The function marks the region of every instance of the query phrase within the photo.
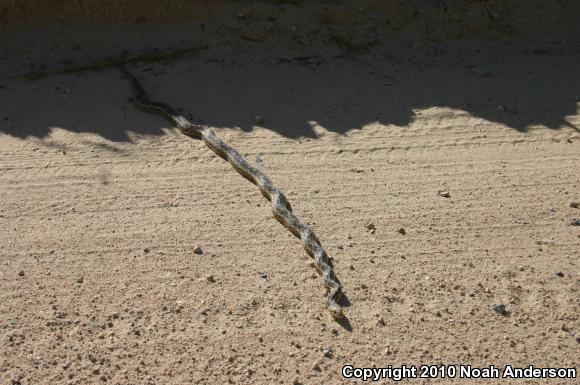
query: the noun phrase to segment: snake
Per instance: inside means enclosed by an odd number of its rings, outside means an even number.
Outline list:
[[[196,139],[201,139],[209,149],[226,161],[241,175],[259,188],[262,195],[270,201],[274,217],[282,224],[295,236],[301,240],[304,249],[313,259],[314,266],[322,277],[327,288],[326,303],[328,309],[334,320],[341,320],[344,316],[342,307],[339,303],[342,296],[342,287],[334,272],[332,263],[314,232],[295,215],[290,204],[282,191],[274,186],[269,178],[259,170],[250,165],[239,152],[221,140],[209,126],[200,124],[193,124],[182,115],[178,113],[170,106],[164,103],[151,101],[147,93],[136,76],[131,73],[124,64],[118,66],[130,82],[135,94],[134,103],[139,110],[160,114],[176,125],[178,129],[183,135]]]

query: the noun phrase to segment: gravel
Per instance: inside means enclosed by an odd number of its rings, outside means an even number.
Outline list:
[[[324,356],[327,357],[332,357],[333,353],[333,351],[332,347],[324,347],[322,351]]]
[[[492,304],[492,309],[497,313],[503,316],[507,316],[508,315],[508,311],[506,310],[506,306],[503,304],[494,304],[493,306]]]

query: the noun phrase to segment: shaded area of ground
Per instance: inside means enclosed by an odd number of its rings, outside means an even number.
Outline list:
[[[439,45],[399,51],[395,53],[378,50],[362,55],[341,56],[333,59],[326,57],[271,57],[249,52],[232,55],[210,49],[192,57],[170,63],[150,64],[130,67],[142,80],[152,99],[168,103],[179,109],[194,122],[220,127],[237,127],[249,132],[254,126],[253,116],[258,115],[265,117],[262,126],[290,138],[317,137],[311,126],[317,124],[332,132],[344,133],[377,121],[386,125],[407,126],[415,117],[416,111],[431,107],[449,107],[521,131],[539,125],[555,129],[570,125],[566,117],[577,112],[580,95],[580,74],[577,70],[580,56],[564,53],[555,48],[551,51],[524,50],[513,47],[475,48],[470,45],[464,46]],[[31,82],[11,80],[0,91],[0,102],[3,106],[0,131],[16,137],[46,137],[54,126],[76,132],[93,132],[113,141],[128,140],[127,131],[150,135],[160,135],[170,124],[162,119],[137,111],[130,102],[132,91],[117,68],[102,71],[52,77]]]
[[[252,131],[254,114],[265,116],[263,126],[286,137],[317,137],[311,126],[317,124],[332,132],[345,133],[374,122],[404,126],[413,121],[417,110],[433,107],[448,107],[523,131],[538,125],[556,129],[570,125],[566,117],[576,113],[580,94],[580,48],[574,15],[580,13],[580,4],[570,0],[548,5],[541,1],[517,2],[426,1],[400,2],[396,1],[332,2],[295,1],[167,2],[162,8],[142,1],[63,3],[61,13],[40,12],[49,2],[33,0],[17,4],[2,4],[0,18],[14,19],[24,25],[42,22],[44,26],[36,28],[23,27],[6,33],[0,47],[0,104],[0,131],[16,137],[46,137],[54,126],[77,132],[94,132],[114,141],[128,141],[127,131],[151,135],[161,135],[168,122],[136,112],[128,102],[131,90],[115,68],[93,73],[56,76],[34,82],[22,82],[19,77],[25,72],[52,69],[135,51],[204,46],[208,49],[179,61],[134,67],[153,98],[180,108],[195,122]],[[86,23],[74,24],[75,20],[124,22],[106,25]],[[159,23],[178,13],[181,23]],[[66,14],[66,21],[54,22]],[[141,15],[151,16],[141,21]]]

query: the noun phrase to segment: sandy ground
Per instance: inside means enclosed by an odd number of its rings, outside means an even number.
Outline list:
[[[199,142],[182,136],[162,118],[137,111],[130,101],[132,91],[116,69],[52,77],[28,83],[17,77],[39,51],[25,52],[17,37],[3,47],[0,107],[0,382],[10,384],[321,384],[362,383],[341,378],[341,366],[449,364],[573,367],[578,364],[580,340],[578,259],[580,228],[570,224],[580,213],[574,202],[580,202],[580,84],[578,51],[466,42],[403,48],[378,48],[357,56],[321,49],[326,55],[302,57],[250,49],[211,48],[183,60],[133,67],[154,98],[171,104],[207,124],[265,172],[287,195],[297,215],[312,226],[332,258],[350,305],[345,311],[348,321],[337,325],[325,311],[323,285],[298,241],[272,217],[268,203],[253,186]],[[568,380],[502,381],[496,383],[573,383]],[[415,380],[410,383],[472,383],[464,380]],[[491,307],[503,303],[508,313],[501,316]],[[263,115],[264,123],[253,123],[254,115]],[[377,229],[372,234],[365,226],[371,222]],[[98,58],[100,50],[84,46]]]

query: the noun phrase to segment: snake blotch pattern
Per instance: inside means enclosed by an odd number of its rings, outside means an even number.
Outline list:
[[[234,149],[218,138],[210,127],[203,125],[193,124],[166,104],[150,101],[147,94],[137,78],[122,65],[121,70],[129,80],[135,93],[135,104],[140,110],[157,113],[163,115],[175,124],[182,134],[197,139],[203,140],[206,145],[219,156],[230,163],[235,170],[259,188],[263,196],[270,201],[274,217],[280,222],[292,233],[301,240],[304,248],[314,261],[314,265],[321,275],[328,290],[326,301],[328,309],[333,317],[338,320],[343,317],[342,307],[338,302],[342,295],[341,285],[335,275],[332,266],[326,253],[313,231],[305,224],[300,221],[292,212],[291,206],[282,192],[274,186],[268,177],[252,166]]]

